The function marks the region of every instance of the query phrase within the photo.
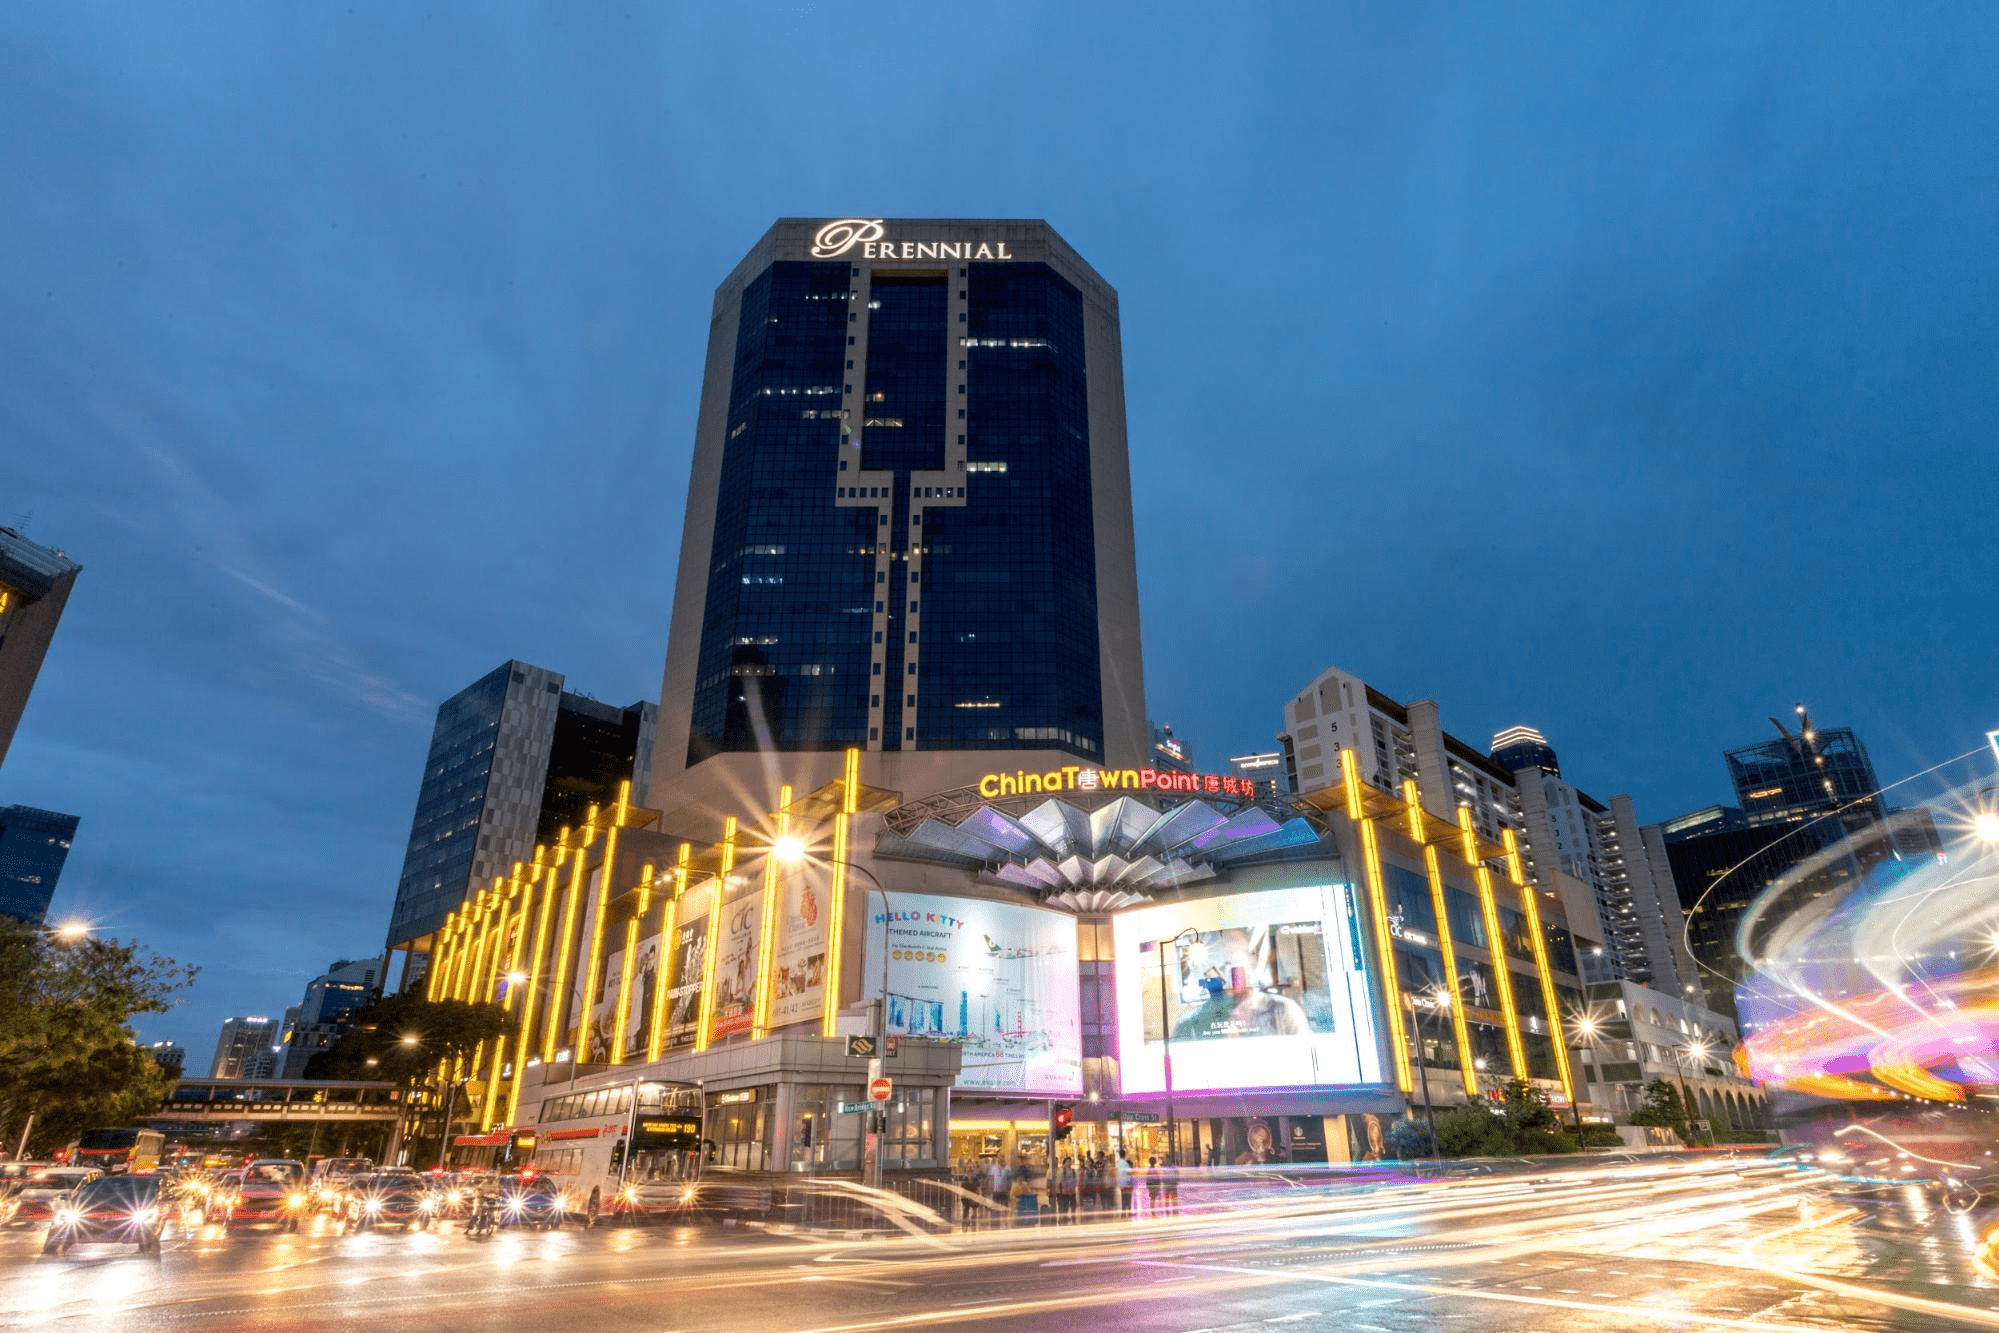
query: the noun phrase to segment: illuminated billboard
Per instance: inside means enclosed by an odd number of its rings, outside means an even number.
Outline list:
[[[1169,1043],[1175,1091],[1380,1084],[1386,1081],[1355,897],[1350,885],[1338,884],[1274,890],[1150,907],[1114,917],[1121,1086],[1125,1094],[1163,1092]]]
[[[888,947],[888,1031],[959,1041],[964,1048],[957,1088],[1056,1094],[1082,1093],[1076,918],[1066,914],[1001,902],[893,893],[885,916],[871,894],[863,993],[880,986],[884,925]]]

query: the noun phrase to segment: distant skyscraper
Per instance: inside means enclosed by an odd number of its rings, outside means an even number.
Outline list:
[[[1275,801],[1284,789],[1284,755],[1279,751],[1248,753],[1229,757],[1229,770],[1235,776],[1248,779],[1254,783],[1258,800]]]
[[[3,763],[80,567],[61,552],[37,545],[12,529],[0,528],[0,759]]]
[[[42,924],[80,822],[79,817],[17,805],[0,809],[0,914],[36,925]]]
[[[288,1010],[283,1036],[282,1078],[304,1078],[306,1065],[313,1055],[328,1048],[352,1026],[353,1015],[373,997],[382,979],[383,959],[373,958],[359,961],[340,960],[331,964],[326,972],[309,983],[300,1004]]]
[[[279,1030],[278,1022],[265,1016],[228,1018],[223,1022],[211,1067],[211,1078],[270,1078],[275,1063],[272,1052]]]
[[[184,1072],[186,1053],[181,1044],[171,1041],[161,1041],[148,1044],[143,1048],[147,1056],[172,1077],[179,1078]]]
[[[511,660],[446,701],[438,710],[388,934],[390,950],[418,950],[474,885],[482,885],[531,857],[536,841],[552,842],[563,826],[580,826],[590,805],[615,802],[621,782],[631,781],[633,802],[644,802],[656,707],[644,701],[621,709],[564,690],[561,674]]]
[[[1494,735],[1492,742],[1492,758],[1510,771],[1536,769],[1559,777],[1561,772],[1555,752],[1538,729],[1524,725],[1510,728]]]
[[[661,791],[684,770],[714,757],[762,785],[756,756],[865,749],[871,776],[881,754],[941,753],[936,763],[896,765],[894,784],[923,788],[1040,760],[949,759],[966,751],[1060,753],[1103,765],[1148,763],[1116,293],[1044,222],[995,220],[785,219],[775,224],[717,291],[667,655],[654,798],[671,814],[679,798]],[[785,769],[810,786],[819,773],[809,761]]]
[[[1751,825],[1792,822],[1838,811],[1846,827],[1855,830],[1882,819],[1887,812],[1876,794],[1879,784],[1864,746],[1849,728],[1816,729],[1803,706],[1798,705],[1796,733],[1771,719],[1781,738],[1727,751],[1725,755],[1738,804]]]
[[[1181,772],[1194,772],[1194,762],[1191,747],[1183,740],[1175,736],[1170,724],[1149,723],[1151,759],[1152,765],[1157,768]]]

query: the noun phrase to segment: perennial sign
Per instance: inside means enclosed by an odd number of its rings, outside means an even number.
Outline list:
[[[973,260],[1010,260],[1014,258],[1006,242],[966,241],[887,241],[884,219],[843,218],[827,222],[814,234],[810,254],[817,259],[840,258],[859,246],[862,258],[888,260],[944,259]]]
[[[1150,769],[1096,769],[1070,765],[1041,772],[1016,771],[1012,774],[986,774],[979,780],[978,791],[982,798],[1074,791],[1122,790],[1214,795],[1250,800],[1256,794],[1253,780],[1229,776]]]

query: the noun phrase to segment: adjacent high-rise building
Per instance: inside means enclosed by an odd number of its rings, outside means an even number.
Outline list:
[[[429,937],[470,889],[530,858],[537,842],[552,842],[562,827],[581,826],[591,807],[616,801],[622,784],[632,783],[632,800],[644,800],[657,707],[646,701],[619,708],[565,690],[561,674],[510,660],[446,701],[438,710],[388,933],[389,949],[425,953]]]
[[[171,1041],[159,1041],[143,1046],[144,1053],[166,1073],[175,1078],[181,1077],[184,1071],[186,1056],[185,1050],[179,1043]]]
[[[3,763],[80,568],[62,552],[38,545],[14,530],[0,526],[0,763]]]
[[[279,1022],[268,1017],[249,1016],[226,1018],[221,1026],[209,1077],[235,1079],[271,1078],[276,1072],[275,1048],[279,1034]]]
[[[77,816],[17,805],[0,808],[0,914],[31,924],[42,925],[80,822]]]
[[[1188,743],[1174,734],[1171,724],[1149,723],[1150,735],[1150,759],[1155,768],[1179,772],[1193,772],[1195,767],[1192,749]]]
[[[1630,797],[1618,794],[1604,804],[1563,777],[1556,752],[1538,729],[1518,725],[1493,736],[1492,759],[1514,773],[1525,827],[1525,841],[1535,850],[1537,873],[1544,882],[1556,874],[1586,886],[1594,905],[1595,936],[1602,944],[1585,952],[1580,960],[1586,977],[1592,984],[1625,979],[1684,997],[1697,993],[1692,962],[1683,942],[1684,925],[1663,850],[1646,841]]]
[[[786,218],[773,225],[716,293],[663,684],[652,799],[671,818],[722,791],[766,789],[775,755],[802,789],[839,777],[843,748],[860,746],[869,780],[921,790],[972,781],[985,769],[1144,762],[1147,751],[1117,295],[1044,221]],[[680,774],[707,764],[703,778],[683,785]]]

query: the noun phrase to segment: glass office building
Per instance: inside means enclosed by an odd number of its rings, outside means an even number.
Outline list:
[[[80,821],[77,816],[17,805],[0,809],[0,914],[34,925],[42,925]]]
[[[530,858],[535,844],[553,842],[562,828],[582,825],[591,805],[616,802],[622,782],[633,781],[635,792],[644,792],[656,706],[646,701],[622,709],[564,690],[561,674],[511,660],[450,698],[438,710],[388,934],[391,950],[419,946],[464,899],[469,889]]]
[[[778,222],[718,291],[664,685],[658,774],[667,776],[720,754],[757,752],[1050,751],[1092,762],[1138,760],[1146,742],[1115,293],[1042,222],[848,219]]]

